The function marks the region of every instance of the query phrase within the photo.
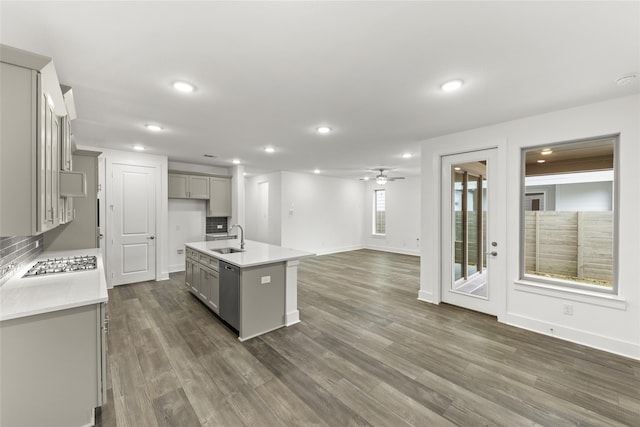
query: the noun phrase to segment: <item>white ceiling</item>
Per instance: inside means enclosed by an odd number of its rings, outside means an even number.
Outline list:
[[[78,115],[71,128],[79,145],[128,150],[135,144],[144,144],[150,153],[168,155],[169,160],[229,167],[233,158],[240,158],[249,173],[283,170],[310,172],[317,167],[329,176],[362,177],[366,168],[395,167],[394,176],[419,174],[420,141],[434,136],[640,92],[638,80],[627,86],[615,85],[616,77],[640,70],[640,2],[626,2],[272,2],[56,2],[14,2],[0,1],[0,40],[4,44],[53,57],[61,82],[73,87]],[[438,90],[441,82],[458,77],[466,82],[462,90],[448,94]],[[177,93],[170,84],[179,78],[194,83],[198,89],[192,94]],[[146,123],[160,123],[165,131],[153,135],[142,126]],[[324,123],[335,130],[329,135],[315,134],[315,128]],[[275,145],[277,152],[269,155],[262,151],[265,145]],[[407,161],[400,156],[406,151],[416,155]],[[218,156],[214,159],[203,158],[204,153]]]

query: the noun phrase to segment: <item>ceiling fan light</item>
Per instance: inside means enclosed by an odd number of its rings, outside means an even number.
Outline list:
[[[376,183],[379,185],[385,185],[387,182],[387,178],[384,176],[378,176],[380,177],[376,177]]]

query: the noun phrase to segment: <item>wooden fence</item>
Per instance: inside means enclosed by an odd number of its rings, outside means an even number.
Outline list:
[[[545,211],[525,211],[525,269],[526,273],[556,276],[564,276],[584,281],[602,284],[612,283],[613,277],[613,217],[612,212],[567,212]]]

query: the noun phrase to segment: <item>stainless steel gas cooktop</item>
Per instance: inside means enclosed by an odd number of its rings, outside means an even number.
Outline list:
[[[35,264],[24,274],[23,278],[62,273],[78,272],[79,271],[92,270],[97,268],[97,256],[80,256],[53,258],[39,261]]]

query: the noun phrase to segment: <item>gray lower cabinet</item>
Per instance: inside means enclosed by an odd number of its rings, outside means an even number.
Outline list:
[[[0,336],[2,343],[0,350],[0,358],[2,409],[0,413],[0,426],[28,426],[69,427],[94,425],[94,409],[106,403],[106,346],[105,303],[100,303],[15,319],[0,322]]]
[[[219,313],[219,283],[218,260],[188,248],[186,249],[185,272],[185,284],[191,292],[208,306],[217,314]]]

